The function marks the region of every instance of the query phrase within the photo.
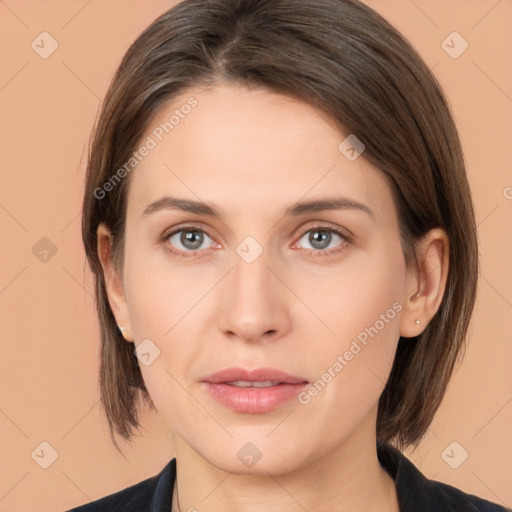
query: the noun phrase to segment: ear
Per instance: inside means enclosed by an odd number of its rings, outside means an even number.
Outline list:
[[[109,302],[112,311],[123,336],[128,341],[133,341],[132,331],[124,291],[123,281],[120,269],[117,269],[112,256],[112,236],[109,229],[102,223],[98,226],[97,233],[97,249],[100,262],[102,266],[105,284]]]
[[[444,294],[447,280],[449,264],[449,241],[445,231],[439,228],[435,228],[428,232],[418,245],[416,253],[419,265],[419,270],[413,267],[408,270],[407,285],[407,292],[400,324],[400,336],[405,337],[414,337],[421,334],[439,308]]]

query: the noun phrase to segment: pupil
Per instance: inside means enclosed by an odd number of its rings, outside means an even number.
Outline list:
[[[310,241],[315,248],[319,242],[320,246],[319,248],[324,248],[325,244],[326,243],[321,243],[326,241],[329,242],[331,236],[329,232],[325,231],[318,230],[311,233],[310,237]],[[315,235],[320,234],[319,237]]]
[[[199,232],[195,231],[187,231],[189,232],[184,232],[184,234],[182,234],[182,242],[187,247],[187,243],[192,245],[191,249],[192,248],[194,249],[200,246],[202,242],[202,239]],[[195,241],[193,240],[197,237]]]

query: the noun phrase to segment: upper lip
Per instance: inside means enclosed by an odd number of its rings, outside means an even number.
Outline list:
[[[238,367],[228,368],[210,375],[203,379],[204,382],[215,383],[221,383],[237,381],[259,382],[272,381],[276,381],[281,383],[296,384],[307,383],[308,381],[300,377],[298,377],[277,369],[267,367],[250,370]]]

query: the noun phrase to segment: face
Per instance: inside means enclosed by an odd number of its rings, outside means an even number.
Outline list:
[[[208,90],[192,88],[161,109],[141,141],[151,147],[132,173],[127,206],[123,292],[115,301],[114,312],[119,323],[128,327],[143,355],[139,364],[152,401],[176,437],[207,460],[227,471],[278,474],[309,464],[359,435],[374,436],[378,400],[389,374],[403,323],[402,305],[412,290],[401,247],[397,215],[390,188],[382,175],[361,156],[350,160],[340,144],[350,134],[341,132],[325,114],[300,101],[265,90],[224,85]],[[295,381],[275,372],[247,375],[235,373],[211,380],[210,375],[231,368],[250,370],[271,368],[295,377]],[[205,209],[180,209],[172,199],[208,204],[219,216],[212,215]],[[336,209],[314,207],[315,201],[338,200]],[[247,454],[262,457],[252,468],[242,462]]]

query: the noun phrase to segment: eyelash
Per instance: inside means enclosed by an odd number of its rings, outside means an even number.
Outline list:
[[[319,224],[302,231],[297,240],[299,240],[307,233],[311,231],[325,231],[336,234],[342,238],[342,242],[336,248],[324,250],[306,249],[311,254],[315,257],[320,256],[329,256],[337,253],[343,250],[345,245],[350,245],[352,242],[352,236],[328,225]],[[187,258],[196,257],[196,253],[200,252],[200,250],[190,251],[182,251],[174,249],[169,243],[167,243],[170,238],[177,233],[190,231],[190,232],[194,231],[206,234],[213,239],[207,229],[189,225],[185,225],[164,234],[161,239],[161,242],[165,244],[166,249],[175,256],[182,258]]]

